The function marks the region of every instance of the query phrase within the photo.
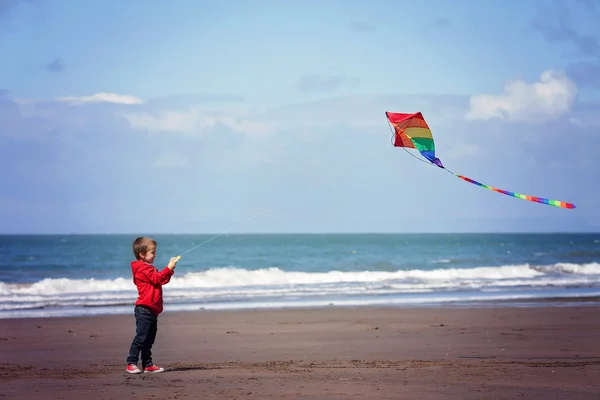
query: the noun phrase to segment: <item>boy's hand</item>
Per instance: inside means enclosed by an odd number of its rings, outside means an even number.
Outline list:
[[[180,257],[172,257],[167,267],[172,270],[176,267],[177,261],[178,261]]]

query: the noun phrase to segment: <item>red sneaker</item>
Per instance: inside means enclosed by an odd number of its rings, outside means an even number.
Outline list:
[[[159,373],[164,371],[164,368],[161,368],[154,365],[152,365],[145,367],[144,372],[145,373]]]
[[[138,365],[133,364],[129,364],[127,367],[126,371],[129,373],[134,374],[138,374],[142,372],[137,366]]]

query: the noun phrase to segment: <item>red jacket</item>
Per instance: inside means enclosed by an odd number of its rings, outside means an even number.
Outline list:
[[[138,292],[138,298],[135,304],[148,307],[157,317],[163,310],[163,305],[162,286],[169,282],[174,271],[166,267],[160,272],[152,265],[140,260],[136,260],[131,262],[133,281],[137,288]]]

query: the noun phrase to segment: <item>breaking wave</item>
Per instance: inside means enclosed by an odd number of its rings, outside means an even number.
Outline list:
[[[192,272],[173,276],[170,283],[164,287],[165,299],[169,304],[207,304],[221,302],[242,302],[246,304],[254,302],[278,302],[291,299],[306,301],[331,297],[342,299],[352,297],[378,297],[419,293],[476,292],[511,291],[511,297],[518,290],[554,287],[600,287],[600,263],[579,264],[559,263],[545,266],[521,265],[509,265],[497,267],[453,268],[426,270],[369,271],[351,272],[336,271],[320,272],[296,272],[273,268],[250,270],[232,267],[211,269],[200,272]],[[137,294],[131,278],[121,278],[102,280],[92,278],[84,279],[50,278],[27,284],[9,284],[0,282],[0,311],[42,308],[91,307],[125,305],[133,305]]]

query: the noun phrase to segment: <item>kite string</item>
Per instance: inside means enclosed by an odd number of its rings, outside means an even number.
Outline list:
[[[179,258],[188,253],[200,247],[221,236],[246,223],[251,221],[273,209],[278,207],[279,204],[275,204],[267,208],[238,223],[224,231],[209,238],[197,245],[187,250],[179,255]],[[386,146],[382,149],[372,152],[370,156],[366,158],[362,158],[358,161],[345,168],[340,169],[337,173],[331,174],[325,177],[321,183],[330,180],[334,177],[347,173],[360,165],[373,158],[387,148],[387,143]],[[281,202],[287,202],[295,196],[290,195]],[[308,188],[311,189],[319,185],[319,182],[315,182]]]

